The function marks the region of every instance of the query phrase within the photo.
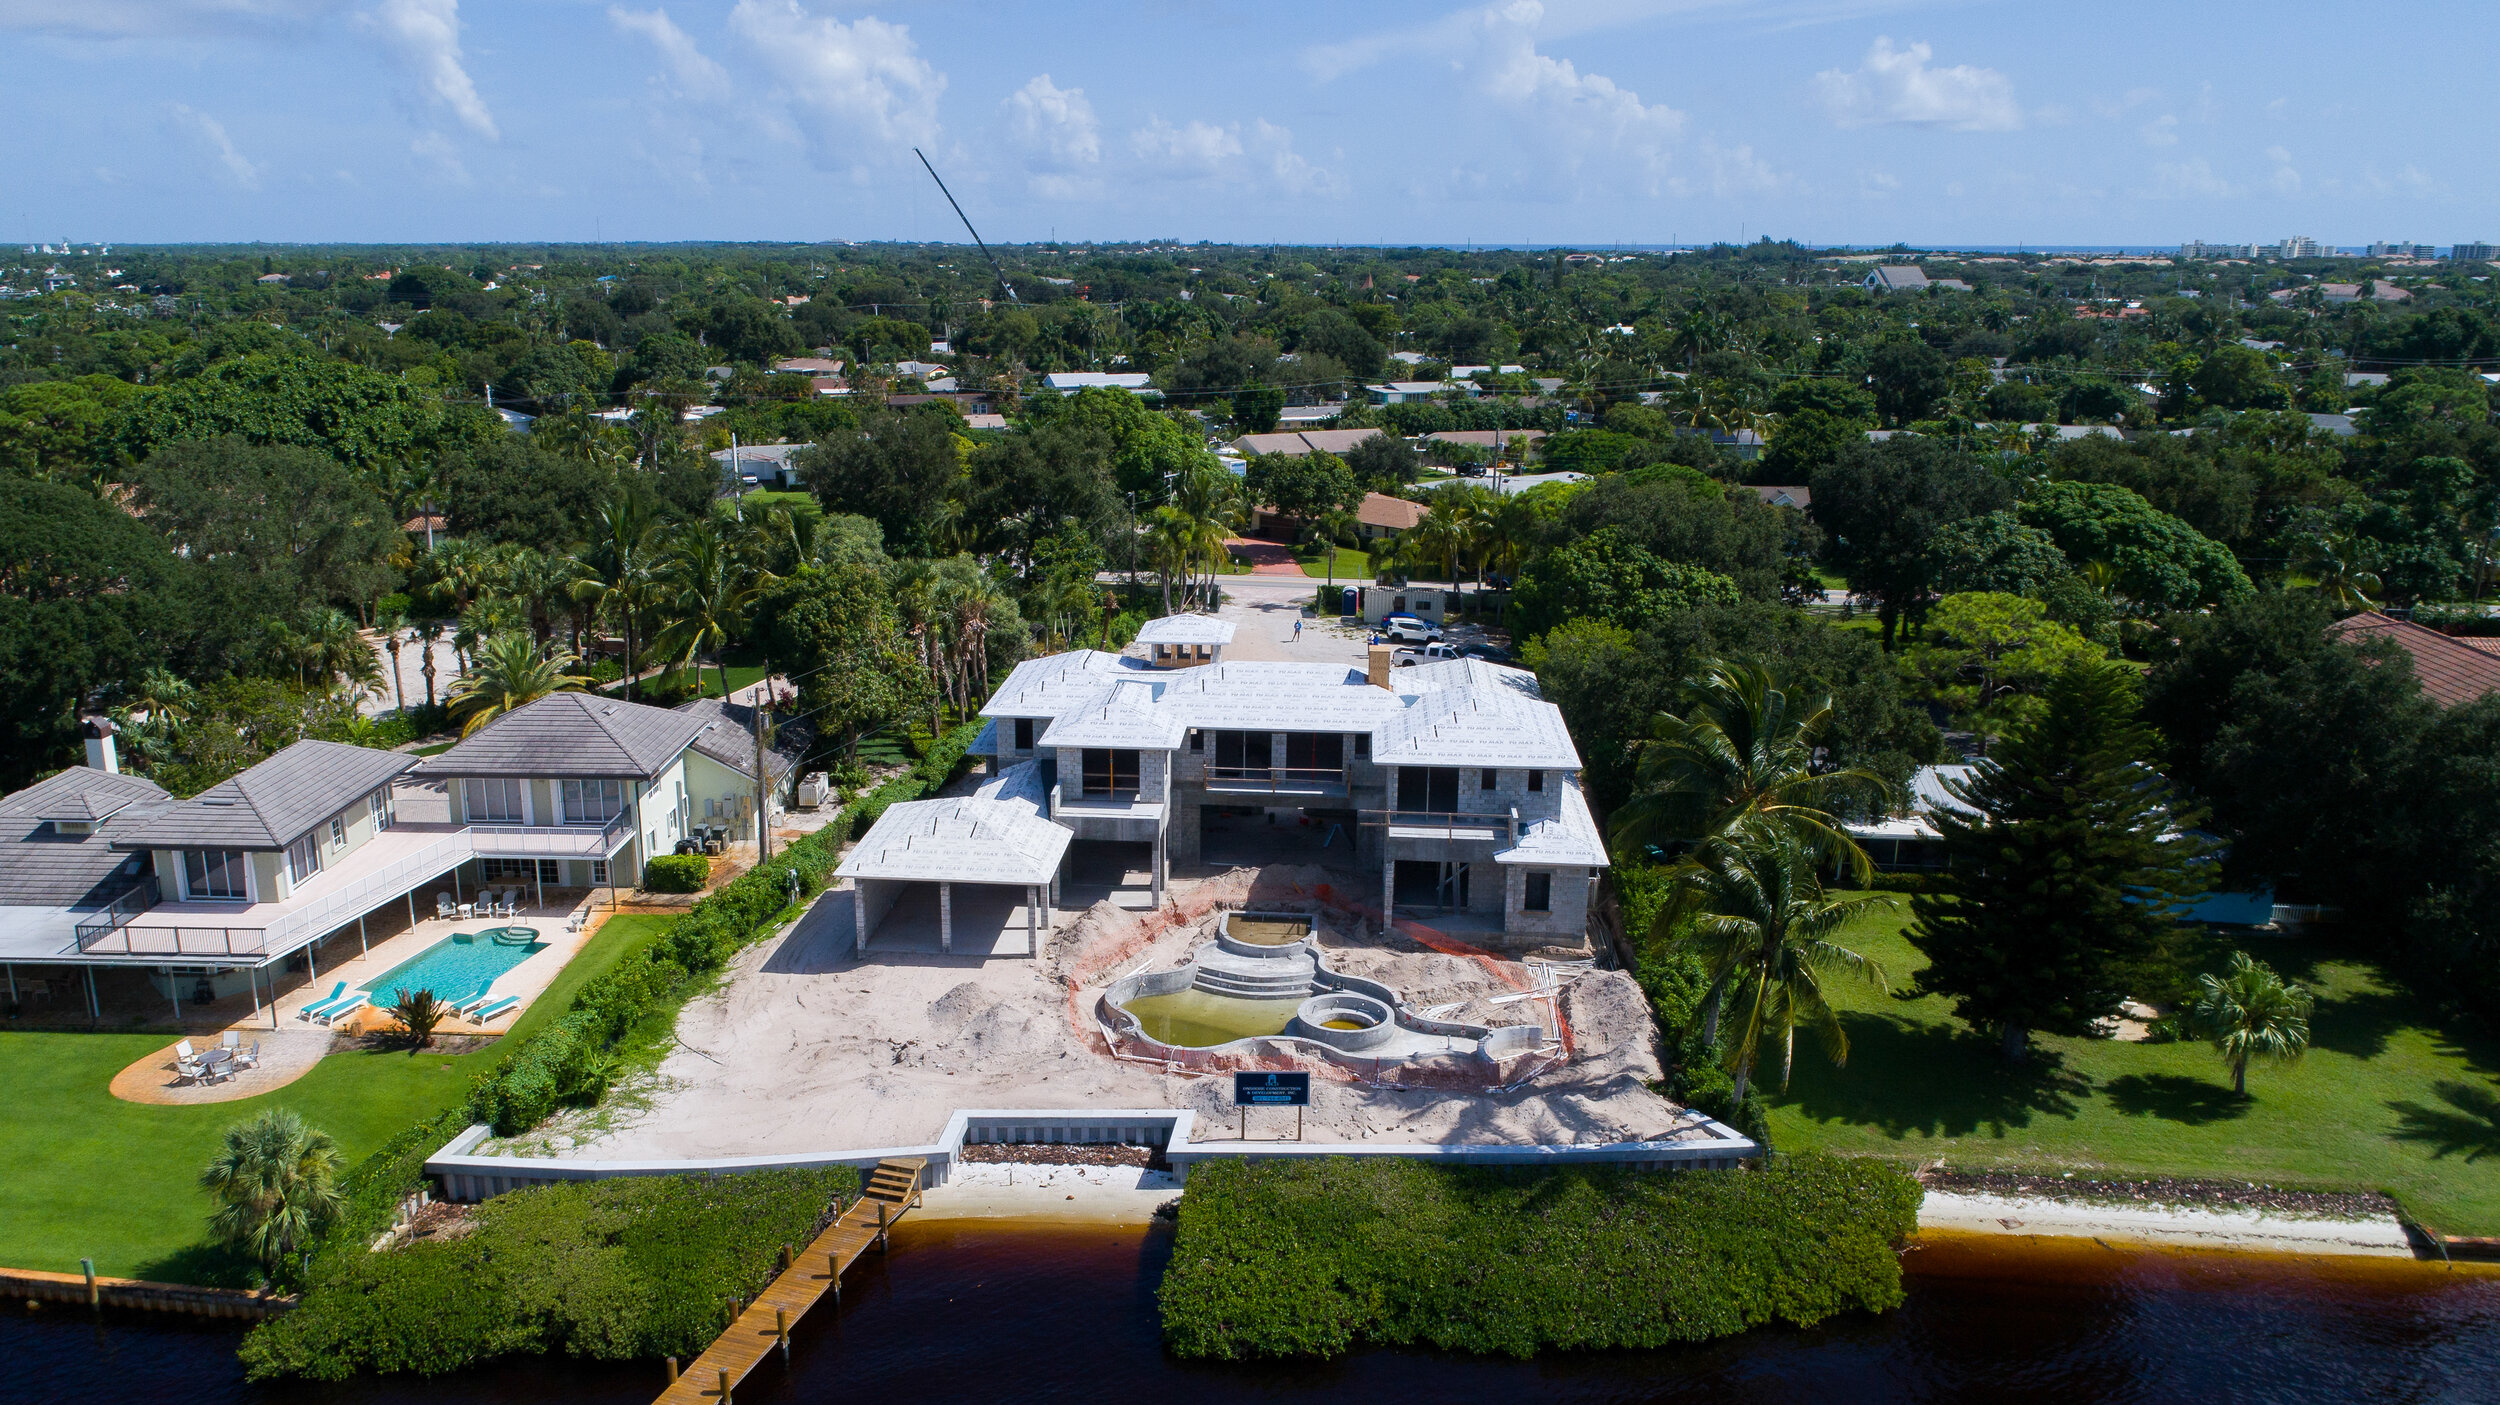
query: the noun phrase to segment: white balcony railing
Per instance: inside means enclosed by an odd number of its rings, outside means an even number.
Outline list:
[[[634,830],[630,813],[619,816],[597,830],[586,824],[554,826],[470,825],[468,832],[473,838],[475,854],[488,857],[550,857],[605,858],[621,846]]]

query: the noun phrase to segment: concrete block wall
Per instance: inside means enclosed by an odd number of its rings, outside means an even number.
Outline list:
[[[1542,868],[1517,865],[1501,865],[1505,880],[1502,886],[1505,933],[1518,936],[1577,938],[1585,934],[1595,881],[1589,868],[1577,866]],[[1530,873],[1546,873],[1551,879],[1550,912],[1530,912],[1525,907],[1526,879]]]

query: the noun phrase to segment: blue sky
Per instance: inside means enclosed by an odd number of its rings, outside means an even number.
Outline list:
[[[0,193],[0,238],[29,240],[957,239],[959,227],[909,152],[923,146],[992,240],[1185,238],[1224,241],[1658,243],[1776,235],[1823,243],[2116,244],[2312,236],[2335,243],[2500,239],[2500,189],[2478,81],[2500,45],[2500,7],[2449,5],[1949,3],[1502,0],[1491,5],[1239,3],[1223,0],[1074,4],[724,0],[0,0],[0,114],[18,136]]]

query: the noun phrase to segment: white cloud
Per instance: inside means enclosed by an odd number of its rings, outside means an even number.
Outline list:
[[[899,148],[931,142],[940,131],[935,106],[948,80],[919,55],[908,28],[865,16],[850,24],[814,16],[796,0],[740,0],[730,15],[730,26],[780,84],[789,103],[813,116],[812,133],[827,164],[858,166],[864,158],[881,160],[901,155]]]
[[[2161,198],[2231,198],[2242,194],[2241,190],[2216,173],[2206,158],[2196,157],[2181,162],[2159,163],[2154,167],[2155,185],[2149,194]]]
[[[1147,125],[1130,133],[1129,150],[1149,172],[1179,180],[1203,180],[1225,185],[1260,188],[1291,196],[1332,196],[1344,193],[1346,183],[1337,172],[1313,163],[1295,150],[1291,130],[1261,119],[1219,126],[1199,119],[1176,126],[1155,115]]]
[[[2176,145],[2179,141],[2177,116],[2166,114],[2147,123],[2140,129],[2140,137],[2146,145],[2160,147]]]
[[[226,183],[245,190],[258,189],[261,169],[242,154],[218,119],[181,104],[173,104],[169,110],[176,125],[207,151]]]
[[[448,108],[461,123],[490,141],[498,137],[497,127],[465,67],[459,39],[461,27],[457,0],[384,0],[370,18],[416,73],[420,87],[430,99]]]
[[[1816,74],[1815,83],[1833,120],[1842,127],[1896,125],[1960,131],[2009,131],[2024,125],[2009,79],[1994,70],[1966,65],[1931,68],[1932,48],[1922,41],[1896,50],[1888,36],[1878,36],[1857,72],[1829,70]]]
[[[1899,178],[1886,171],[1870,169],[1860,172],[1859,185],[1861,195],[1870,198],[1887,198],[1900,189],[1902,184]]]
[[[1054,199],[1080,198],[1098,191],[1099,183],[1084,176],[1102,160],[1099,122],[1082,88],[1058,88],[1047,73],[1038,75],[1002,102],[1011,144],[1023,157],[1028,168],[1028,185],[1035,194]]]
[[[702,53],[691,36],[673,22],[664,7],[641,13],[612,5],[607,11],[608,19],[620,29],[649,38],[668,67],[676,88],[686,96],[709,100],[726,96],[731,91],[727,72],[720,64]]]
[[[1664,104],[1645,104],[1636,93],[1597,73],[1581,73],[1572,62],[1538,52],[1534,32],[1544,13],[1537,0],[1516,0],[1478,13],[1479,52],[1469,66],[1484,92],[1537,127],[1541,146],[1559,158],[1558,169],[1575,174],[1593,159],[1609,159],[1618,177],[1627,164],[1640,185],[1655,193],[1663,184],[1685,122],[1684,114]]]
[[[2292,165],[2293,157],[2285,147],[2278,145],[2267,148],[2265,155],[2276,167],[2270,178],[2269,184],[2279,195],[2292,196],[2301,194],[2304,184],[2302,174]]]

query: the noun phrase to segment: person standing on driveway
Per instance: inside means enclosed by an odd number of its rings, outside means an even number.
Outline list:
[[[1299,617],[1294,621],[1293,636],[1293,641],[1297,644],[1302,634],[1303,626],[1303,622]]]

